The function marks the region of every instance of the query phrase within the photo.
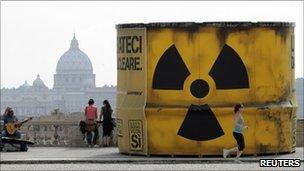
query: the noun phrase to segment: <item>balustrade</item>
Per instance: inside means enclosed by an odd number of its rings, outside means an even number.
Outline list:
[[[35,142],[35,146],[55,146],[82,147],[86,146],[84,139],[83,141],[83,136],[80,131],[78,122],[74,122],[62,121],[58,122],[54,121],[55,122],[49,121],[50,122],[42,121],[31,121],[26,123],[21,127],[20,131],[22,135],[21,139],[29,140]],[[115,146],[117,145],[116,130],[115,128],[113,132],[113,137],[112,139]],[[101,142],[102,134],[102,125],[99,128],[99,142]],[[3,121],[1,121],[1,129],[2,131]]]

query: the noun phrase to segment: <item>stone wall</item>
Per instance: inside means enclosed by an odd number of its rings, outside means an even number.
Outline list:
[[[79,129],[79,122],[31,122],[31,123],[24,125],[22,130],[21,130],[24,136],[23,138],[31,141],[35,142],[35,146],[57,146],[78,147],[82,147],[86,146],[86,144],[81,133]],[[116,134],[116,130],[114,130],[113,135],[113,145],[116,146],[117,144]],[[102,134],[102,126],[100,126],[99,129],[100,136],[99,137],[99,142],[101,142]]]
[[[80,132],[79,123],[80,120],[84,120],[84,113],[78,112],[70,114],[66,114],[62,113],[57,109],[50,115],[46,115],[38,117],[35,117],[30,121],[22,125],[20,131],[22,135],[22,139],[31,141],[35,142],[35,146],[57,146],[78,147],[82,147],[86,146],[82,133]],[[114,128],[112,139],[112,143],[115,147],[117,145],[116,130]],[[99,142],[101,142],[102,134],[102,127],[100,124],[99,129]],[[2,131],[3,127],[3,121],[0,121],[0,127]]]
[[[303,143],[304,139],[304,119],[298,119],[297,122],[297,129],[296,133],[297,139],[297,146],[299,147],[303,147],[304,145],[304,141]]]

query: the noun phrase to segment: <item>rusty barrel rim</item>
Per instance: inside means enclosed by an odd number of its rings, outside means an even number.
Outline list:
[[[294,27],[296,23],[292,22],[199,22],[201,23],[195,22],[159,22],[155,23],[128,23],[118,24],[116,25],[116,29],[123,28],[181,28],[196,27],[200,26],[213,27]]]

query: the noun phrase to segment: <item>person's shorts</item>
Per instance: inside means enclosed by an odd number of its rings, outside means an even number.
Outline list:
[[[236,140],[238,145],[238,149],[239,151],[243,151],[243,150],[245,147],[244,139],[243,134],[239,133],[233,132],[233,135]]]

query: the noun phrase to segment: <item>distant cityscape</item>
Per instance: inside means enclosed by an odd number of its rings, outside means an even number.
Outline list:
[[[78,42],[74,33],[74,36],[70,43],[70,47],[60,58],[57,64],[56,70],[56,74],[54,74],[54,84],[53,88],[48,88],[38,74],[32,85],[30,85],[26,80],[23,84],[16,88],[1,88],[1,113],[3,114],[7,106],[12,107],[16,115],[21,116],[38,116],[51,114],[55,109],[59,109],[59,111],[67,114],[75,112],[82,112],[87,104],[88,100],[92,98],[95,100],[95,104],[100,110],[103,100],[108,99],[114,109],[116,105],[116,86],[110,86],[96,87],[95,82],[95,75],[93,72],[92,64],[89,58],[84,52],[80,50]]]

